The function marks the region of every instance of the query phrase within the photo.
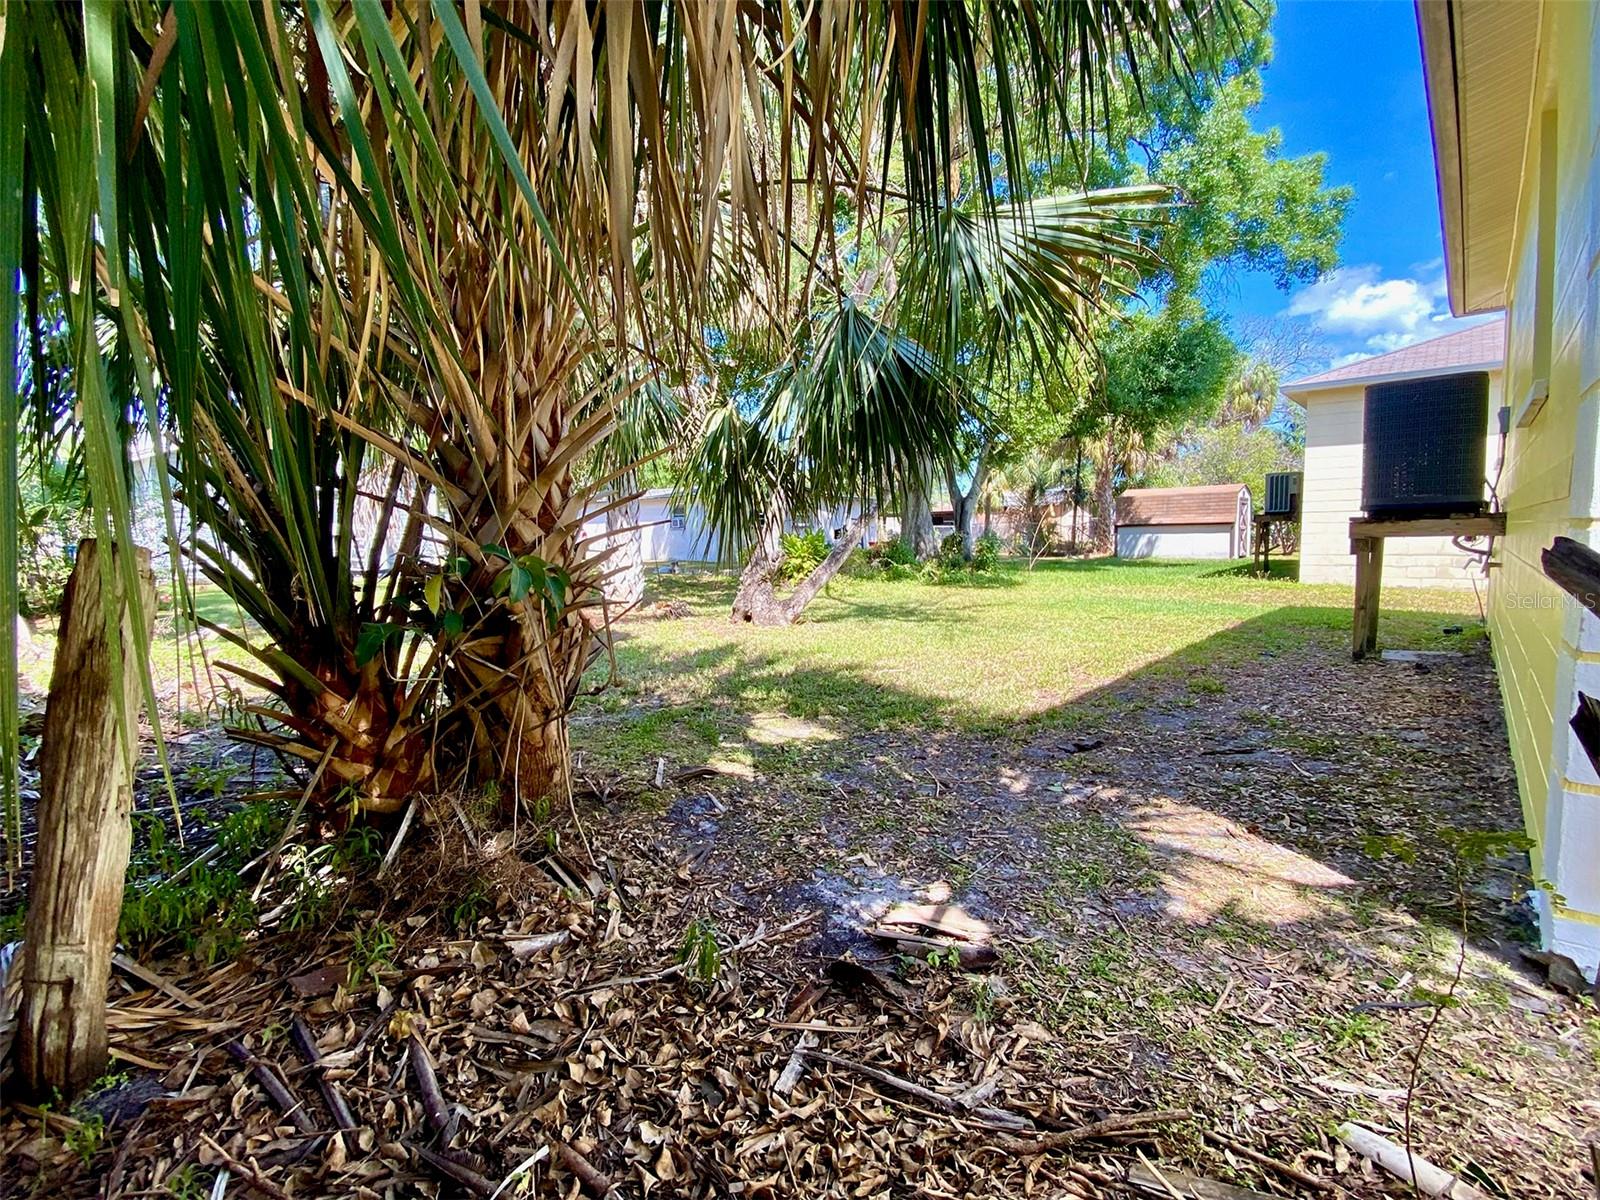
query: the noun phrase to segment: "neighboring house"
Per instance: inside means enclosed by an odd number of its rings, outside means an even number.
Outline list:
[[[642,559],[647,565],[671,562],[714,561],[720,557],[721,547],[720,539],[708,525],[700,507],[681,502],[674,502],[672,488],[657,488],[646,491],[640,499],[638,521],[644,527],[638,532],[642,542]]]
[[[1569,726],[1581,694],[1600,697],[1600,621],[1543,574],[1540,554],[1561,534],[1600,550],[1600,161],[1600,7],[1592,3],[1426,0],[1417,7],[1439,182],[1450,308],[1458,315],[1507,310],[1504,396],[1511,416],[1498,495],[1508,529],[1494,546],[1488,604],[1489,626],[1527,828],[1534,841],[1533,871],[1552,886],[1537,895],[1544,943],[1576,960],[1592,978],[1600,961],[1600,777]]]
[[[1228,559],[1249,556],[1253,510],[1249,490],[1243,483],[1169,488],[1129,489],[1116,499],[1116,555],[1121,558]]]
[[[974,535],[993,533],[1006,546],[1026,552],[1030,542],[1042,531],[1052,550],[1092,541],[1093,514],[1085,509],[1076,513],[1076,536],[1074,540],[1074,514],[1067,487],[1055,487],[1037,497],[1030,512],[1025,493],[1015,490],[1005,491],[978,507],[973,524]],[[933,506],[931,514],[936,531],[950,532],[954,531],[954,512],[948,504]]]
[[[672,563],[700,563],[721,561],[721,540],[708,523],[700,506],[675,497],[673,488],[658,488],[646,491],[639,497],[637,517],[628,516],[626,523],[640,527],[625,535],[637,540],[640,560],[646,567]],[[791,519],[787,526],[790,531],[801,532],[820,527],[831,542],[840,535],[859,510],[859,504],[814,512],[809,520]],[[859,541],[862,547],[898,534],[898,524],[893,518],[870,518]],[[600,546],[606,531],[605,516],[590,517],[585,521],[584,534]],[[604,497],[595,502],[603,507]]]
[[[1493,321],[1284,384],[1281,391],[1305,408],[1305,446],[1301,500],[1299,579],[1303,582],[1352,584],[1355,575],[1349,536],[1349,519],[1362,515],[1363,451],[1363,412],[1366,387],[1374,384],[1475,372],[1489,373],[1489,404],[1486,495],[1500,458],[1497,411],[1501,404],[1505,331],[1503,321]],[[1482,555],[1459,548],[1448,537],[1391,539],[1386,543],[1383,576],[1385,584],[1470,587],[1483,580]]]

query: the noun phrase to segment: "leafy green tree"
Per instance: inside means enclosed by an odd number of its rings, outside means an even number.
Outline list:
[[[1262,99],[1262,69],[1271,62],[1271,4],[1244,16],[1241,37],[1201,52],[1202,66],[1190,79],[1157,73],[1114,81],[1105,103],[1112,136],[1087,145],[1087,180],[1097,188],[1153,181],[1171,186],[1178,200],[1162,220],[1137,231],[1154,256],[1137,285],[1142,298],[1159,309],[1173,304],[1187,315],[1233,272],[1266,271],[1281,288],[1315,278],[1336,265],[1344,218],[1355,193],[1347,186],[1327,183],[1325,154],[1285,155],[1279,129],[1257,129],[1252,115]],[[1109,403],[1088,384],[1092,371],[1034,396],[1051,395],[1056,410],[1041,422],[1036,404],[1000,405],[988,441],[962,443],[962,456],[943,465],[957,520],[971,520],[974,495],[960,483],[981,484],[985,466],[1010,442],[1022,450],[1041,446],[1038,429],[1065,430],[1081,438],[1095,460],[1102,541],[1109,536],[1110,498],[1116,482],[1135,472],[1146,455],[1161,457],[1167,440],[1203,413],[1168,410],[1165,425],[1137,420],[1126,399]],[[1046,168],[1016,183],[1016,191],[1042,192],[1083,179],[1084,163],[1070,154],[1045,159]],[[1276,396],[1276,381],[1258,368],[1239,372],[1237,401],[1262,410],[1256,420],[1266,420]],[[1116,322],[1102,330],[1103,351],[1127,362],[1144,333]],[[1161,410],[1165,402],[1154,399],[1135,408]],[[1189,395],[1208,402],[1214,398],[1206,388]],[[1061,445],[1070,454],[1074,443],[1070,435]],[[1282,370],[1272,355],[1260,356]]]
[[[1265,476],[1271,472],[1300,469],[1301,455],[1280,430],[1271,426],[1251,427],[1240,420],[1197,427],[1175,444],[1172,456],[1155,465],[1145,478],[1148,485],[1164,487],[1232,483],[1242,483],[1249,487],[1253,501],[1258,508],[1265,498]]]
[[[1336,265],[1344,219],[1355,189],[1325,181],[1326,154],[1284,155],[1281,130],[1256,128],[1251,115],[1263,96],[1262,72],[1272,59],[1270,25],[1276,6],[1266,2],[1245,18],[1243,37],[1212,47],[1217,59],[1191,81],[1157,76],[1141,94],[1125,90],[1112,97],[1110,125],[1123,133],[1105,143],[1089,171],[1094,187],[1154,181],[1171,185],[1183,201],[1149,237],[1162,265],[1146,282],[1164,294],[1195,295],[1221,272],[1267,271],[1281,288],[1314,279]]]
[[[1096,450],[1095,506],[1100,541],[1108,542],[1114,522],[1115,491],[1119,481],[1136,473],[1141,459],[1148,458],[1159,439],[1189,421],[1202,420],[1220,406],[1239,353],[1221,322],[1190,304],[1172,303],[1158,313],[1128,313],[1115,320],[1101,344],[1102,378],[1087,414],[1100,438]]]

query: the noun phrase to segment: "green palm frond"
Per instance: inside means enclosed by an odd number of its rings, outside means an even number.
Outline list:
[[[1139,277],[1157,264],[1139,234],[1174,197],[1160,184],[1049,196],[1000,206],[990,218],[956,209],[942,215],[935,238],[913,240],[905,272],[907,308],[920,341],[936,349],[946,364],[961,355],[983,359],[978,366],[986,376],[998,368],[1000,353],[1024,352],[1032,373],[1057,365],[1063,344],[1092,345],[1094,319],[1109,304],[1130,294]]]

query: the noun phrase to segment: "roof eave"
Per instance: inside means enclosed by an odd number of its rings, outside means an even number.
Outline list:
[[[1338,390],[1375,384],[1487,371],[1493,373],[1503,370],[1503,360],[1498,358],[1489,361],[1407,371],[1355,376],[1325,381],[1312,381],[1284,384],[1279,390],[1291,398],[1309,393]]]
[[[1462,185],[1462,156],[1452,0],[1416,0],[1416,12],[1436,170],[1437,190],[1443,235],[1447,293],[1451,310],[1458,315],[1467,315],[1465,289],[1464,195]]]

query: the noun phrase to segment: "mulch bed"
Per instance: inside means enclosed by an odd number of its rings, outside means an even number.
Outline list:
[[[134,1077],[69,1114],[14,1107],[0,1133],[0,1194],[92,1195],[205,1194],[218,1169],[228,1171],[236,1189],[269,1196],[489,1195],[511,1174],[529,1194],[814,1196],[894,1194],[940,1196],[1091,1195],[1125,1177],[1130,1151],[1184,1117],[1109,1098],[1093,1070],[1065,1072],[1049,1053],[1050,1031],[998,1008],[976,1017],[951,972],[920,971],[904,978],[875,961],[810,961],[795,950],[817,930],[821,914],[774,914],[702,893],[661,842],[630,832],[594,871],[553,853],[524,864],[509,847],[488,845],[482,867],[500,895],[499,912],[458,935],[424,912],[397,916],[398,895],[374,913],[400,932],[400,945],[372,984],[347,989],[350,954],[344,935],[267,937],[247,957],[214,971],[160,976],[156,987],[125,979],[112,1007],[113,1047]],[[698,920],[721,947],[706,981],[683,955],[685,929]],[[80,1159],[69,1134],[91,1109],[113,1114],[103,1147]],[[449,863],[420,848],[401,860],[396,882],[449,875]],[[301,1022],[321,1062],[314,1068],[293,1035]],[[346,925],[370,923],[349,911]]]

